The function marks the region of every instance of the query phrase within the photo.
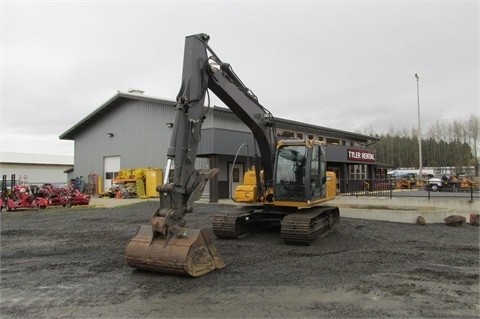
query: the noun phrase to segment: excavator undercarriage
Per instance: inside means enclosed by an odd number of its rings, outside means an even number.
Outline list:
[[[322,206],[305,209],[289,209],[270,206],[263,206],[255,207],[247,206],[238,209],[233,212],[219,212],[214,214],[212,225],[213,232],[217,238],[225,238],[236,239],[245,237],[252,233],[264,230],[273,227],[280,226],[280,231],[281,237],[286,244],[309,245],[317,238],[325,236],[332,232],[338,225],[340,217],[338,207]]]

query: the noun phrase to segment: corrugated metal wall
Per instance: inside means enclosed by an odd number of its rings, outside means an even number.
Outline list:
[[[210,108],[209,113],[208,111],[207,117],[202,128],[206,129],[213,128],[225,129],[242,132],[250,132],[250,129],[233,113],[216,108]]]
[[[99,117],[93,125],[81,131],[75,138],[75,166],[73,176],[86,176],[91,173],[103,175],[103,157],[108,156],[121,156],[121,168],[136,168],[141,167],[164,168],[166,161],[166,153],[170,140],[172,129],[166,126],[166,122],[173,122],[174,114],[174,106],[139,100],[125,99],[119,99],[112,108],[110,112]],[[113,133],[112,137],[107,136],[107,133]]]
[[[222,155],[229,155],[236,154],[237,150],[243,143],[247,143],[251,152],[253,153],[253,145],[254,141],[252,133],[234,131],[223,129],[212,128],[202,130],[202,139],[200,145],[199,143],[198,155],[209,155],[213,154]],[[246,154],[245,150],[242,154]]]
[[[120,97],[112,101],[108,108],[108,113],[102,112],[96,114],[94,120],[77,132],[75,136],[75,148],[74,171],[67,177],[71,178],[83,176],[85,181],[88,175],[92,173],[100,176],[104,176],[104,157],[109,156],[120,156],[121,160],[120,165],[123,169],[129,168],[148,167],[164,169],[166,162],[166,154],[170,141],[172,130],[166,123],[173,123],[175,109],[173,103],[143,99]],[[198,155],[208,159],[197,160],[196,168],[207,167],[209,156],[216,156],[215,160],[221,170],[218,176],[219,185],[228,180],[227,168],[238,148],[243,143],[248,143],[250,156],[254,152],[253,143],[253,135],[245,124],[239,120],[235,114],[215,107],[209,110],[203,126],[201,142],[199,146]],[[281,121],[277,125],[277,129],[286,129],[299,130],[305,133],[315,133],[328,136],[342,133],[324,132],[311,127],[304,127],[299,123],[285,123]],[[344,161],[339,158],[340,151],[332,147],[328,160]],[[239,160],[245,164],[246,160],[245,156]],[[243,150],[241,154],[245,155],[247,150]],[[113,133],[111,137],[106,133]]]
[[[7,180],[10,180],[12,174],[15,174],[17,180],[22,179],[26,176],[28,182],[32,184],[55,183],[67,183],[67,175],[63,172],[72,166],[70,165],[53,165],[31,164],[9,163],[2,163],[0,166],[0,175],[7,175]]]

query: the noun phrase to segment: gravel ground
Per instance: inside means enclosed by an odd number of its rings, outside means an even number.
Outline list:
[[[284,245],[280,238],[278,228],[239,240],[220,240],[212,237],[228,266],[198,278],[194,278],[148,272],[130,268],[124,264],[124,248],[140,224],[147,224],[152,213],[157,206],[156,202],[149,201],[116,208],[51,208],[41,211],[1,212],[1,318],[154,318],[254,318],[309,318],[382,317],[471,318],[480,316],[479,293],[479,228],[473,226],[451,227],[441,224],[416,225],[343,218],[339,227],[330,236],[317,240],[314,245],[306,247]],[[210,227],[211,215],[215,210],[228,210],[232,206],[217,204],[197,204],[194,212],[187,217],[191,228]]]

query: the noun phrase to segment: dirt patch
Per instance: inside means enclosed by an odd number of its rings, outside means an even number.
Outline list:
[[[228,266],[202,277],[192,278],[136,270],[124,265],[124,248],[140,224],[146,224],[158,204],[150,201],[116,208],[95,208],[48,209],[40,211],[1,212],[1,318],[89,318],[93,317],[114,318],[152,317],[209,318],[250,318],[293,317],[297,318],[342,317],[478,317],[480,312],[479,299],[479,228],[474,226],[450,227],[440,224],[417,225],[343,218],[336,232],[308,247],[284,245],[277,228],[239,240],[220,240],[211,235]],[[187,217],[191,228],[210,227],[212,212],[228,210],[230,205],[197,204],[194,212]]]

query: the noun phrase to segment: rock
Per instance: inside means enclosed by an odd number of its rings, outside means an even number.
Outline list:
[[[469,221],[470,225],[477,226],[479,226],[479,222],[480,214],[471,213],[470,216]]]
[[[466,222],[466,218],[462,216],[458,215],[451,215],[447,217],[443,220],[445,221],[446,225],[451,226],[461,226],[465,224]]]
[[[416,222],[417,225],[425,225],[425,218],[422,216],[418,216]]]

